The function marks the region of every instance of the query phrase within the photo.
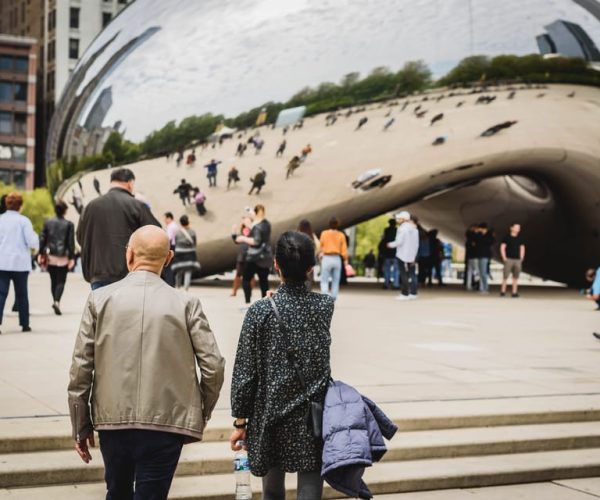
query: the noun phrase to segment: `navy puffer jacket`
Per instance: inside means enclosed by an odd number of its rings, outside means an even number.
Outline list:
[[[323,424],[323,434],[324,444],[322,457],[323,461],[321,475],[331,487],[349,496],[368,500],[373,496],[362,478],[365,468],[380,460],[387,450],[383,437],[390,440],[399,428],[370,400],[359,393],[352,387],[340,381],[332,381],[329,386],[324,403]]]

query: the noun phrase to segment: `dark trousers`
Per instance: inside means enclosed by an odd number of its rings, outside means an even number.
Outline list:
[[[402,295],[417,295],[417,283],[416,268],[415,263],[406,263],[398,259],[400,272],[401,292]]]
[[[0,271],[0,324],[2,324],[3,312],[11,281],[13,282],[15,290],[16,302],[18,304],[19,318],[19,324],[23,327],[29,327],[29,313],[28,290],[27,286],[29,271]]]
[[[245,301],[248,305],[251,300],[251,294],[252,290],[251,281],[255,274],[258,274],[260,287],[262,295],[264,298],[269,288],[268,278],[269,272],[269,268],[260,267],[255,262],[246,262],[244,268],[242,285],[245,297]]]
[[[64,289],[67,277],[68,271],[68,266],[56,266],[48,265],[47,269],[50,276],[52,297],[55,302],[60,302]]]
[[[322,499],[323,481],[318,470],[314,472],[299,472],[297,475],[297,500],[318,500]],[[262,480],[263,488],[263,500],[285,500],[285,473],[279,468],[271,468]]]
[[[127,430],[99,431],[100,447],[105,466],[105,479],[107,487],[106,500],[166,500],[182,449],[184,436],[172,433],[146,430],[129,429]]]

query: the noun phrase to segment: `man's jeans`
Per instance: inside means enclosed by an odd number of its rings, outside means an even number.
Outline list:
[[[415,263],[405,263],[398,258],[400,274],[401,290],[401,294],[406,296],[411,295],[417,295],[417,280],[416,267]]]
[[[29,271],[0,271],[0,324],[2,324],[4,306],[9,290],[11,279],[14,283],[16,303],[18,304],[19,318],[19,324],[23,327],[29,327],[29,313],[28,290],[27,284]]]
[[[467,290],[473,290],[473,284],[475,277],[475,275],[479,273],[479,258],[470,258],[467,263],[466,276],[466,286]],[[482,277],[479,277],[480,282]]]
[[[480,278],[479,286],[479,290],[482,292],[486,292],[489,290],[489,286],[488,279],[489,279],[488,272],[489,258],[480,258],[476,260],[478,260],[479,272],[479,280]]]
[[[392,258],[384,258],[384,286],[387,287],[389,286],[391,281],[393,288],[399,288],[399,275],[400,277],[398,260],[394,257]]]
[[[123,430],[99,431],[100,447],[105,466],[105,479],[107,487],[106,500],[166,500],[180,455],[184,440],[184,435],[158,431],[129,429]]]

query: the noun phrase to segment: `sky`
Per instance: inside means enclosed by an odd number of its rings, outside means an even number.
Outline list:
[[[496,55],[538,53],[535,36],[544,32],[544,26],[560,18],[580,24],[600,47],[600,22],[571,0],[254,0],[136,0],[117,17],[86,51],[76,70],[85,71],[85,62],[104,44],[115,37],[89,68],[79,89],[83,89],[121,47],[152,28],[155,32],[140,43],[107,72],[77,122],[83,123],[96,95],[108,86],[112,88],[113,104],[104,121],[105,126],[121,120],[127,138],[136,142],[169,121],[210,112],[232,116],[269,101],[287,100],[300,89],[327,81],[339,82],[346,73],[357,71],[364,76],[379,65],[398,71],[407,60],[424,59],[436,77],[442,76],[464,57],[475,54]]]

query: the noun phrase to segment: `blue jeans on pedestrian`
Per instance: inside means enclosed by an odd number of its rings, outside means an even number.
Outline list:
[[[184,440],[184,435],[159,431],[131,429],[119,430],[99,431],[100,449],[104,460],[107,491],[106,500],[167,500],[168,494],[181,452]]]
[[[477,259],[479,268],[479,280],[480,278],[479,287],[480,292],[486,292],[489,290],[489,286],[488,279],[489,279],[488,272],[489,258],[481,257]]]
[[[394,288],[399,288],[399,279],[400,277],[398,260],[394,257],[392,258],[385,258],[383,266],[384,266],[384,286],[388,288],[391,282],[393,287]]]
[[[321,270],[321,274],[320,281],[321,293],[325,294],[328,293],[335,299],[338,295],[340,282],[342,262],[339,255],[326,255],[322,257]],[[329,292],[329,283],[331,279],[331,292]]]
[[[29,313],[28,290],[27,286],[29,271],[0,271],[0,324],[2,324],[4,306],[9,291],[10,281],[14,283],[16,303],[18,304],[19,318],[19,323],[21,327],[29,327]]]

